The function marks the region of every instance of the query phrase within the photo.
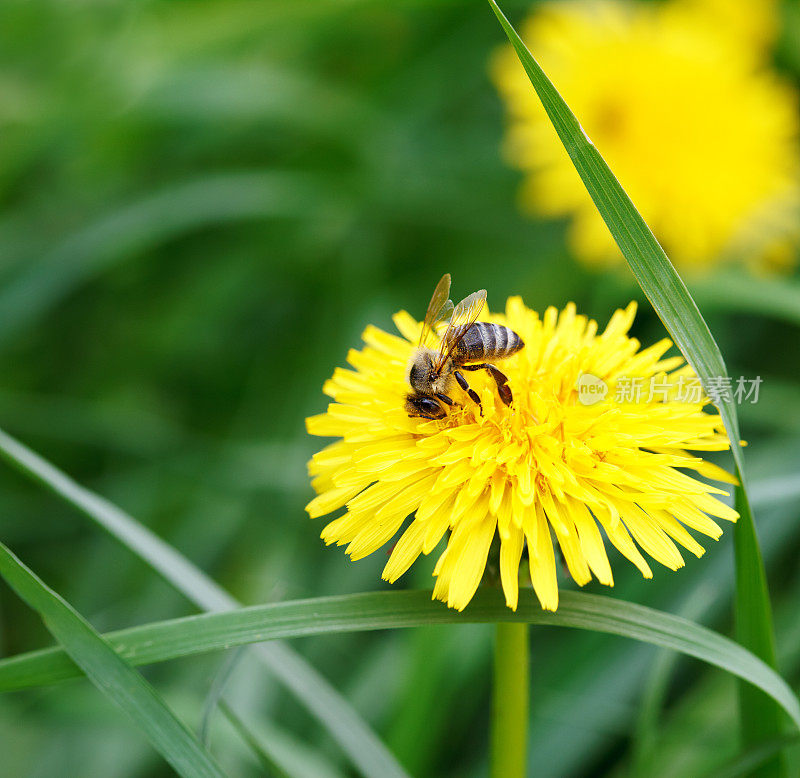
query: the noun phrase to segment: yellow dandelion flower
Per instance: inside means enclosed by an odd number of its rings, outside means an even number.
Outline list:
[[[681,13],[690,12],[697,15],[698,23],[704,23],[711,26],[718,32],[722,32],[735,38],[747,47],[744,51],[744,56],[753,55],[760,58],[768,56],[770,48],[776,39],[779,25],[779,10],[777,0],[760,0],[756,3],[748,2],[731,2],[731,0],[669,0]]]
[[[768,69],[766,41],[775,17],[774,3],[724,3],[713,0],[668,0],[662,3],[609,2],[552,3],[539,7],[522,29],[523,38],[552,79],[673,260],[684,268],[701,270],[721,261],[740,260],[762,269],[783,268],[793,263],[798,233],[798,121],[796,92]],[[509,126],[504,148],[509,161],[525,173],[521,194],[522,208],[536,215],[571,218],[568,237],[576,255],[589,264],[609,265],[622,259],[573,168],[512,49],[505,47],[493,61],[493,77],[507,105]]]
[[[725,450],[729,444],[718,415],[705,411],[705,396],[678,396],[694,375],[680,357],[663,357],[672,344],[665,339],[644,350],[627,334],[635,314],[635,303],[615,313],[601,335],[595,322],[577,314],[573,303],[560,312],[550,307],[541,318],[513,296],[502,314],[483,313],[482,320],[507,325],[522,337],[526,347],[501,363],[515,397],[510,408],[500,401],[494,381],[482,371],[470,373],[470,383],[481,399],[482,412],[460,389],[452,397],[458,402],[441,421],[406,415],[407,365],[419,339],[421,324],[402,311],[393,316],[399,337],[369,325],[363,333],[365,348],[348,352],[349,369],[337,368],[323,391],[333,399],[326,412],[306,420],[310,434],[340,438],[316,454],[308,464],[317,496],[306,508],[312,518],[347,508],[321,531],[325,543],[343,545],[353,561],[364,558],[392,540],[402,530],[383,571],[383,578],[394,583],[421,554],[431,554],[446,536],[446,546],[436,562],[434,597],[461,611],[470,602],[489,562],[498,568],[508,607],[517,608],[520,565],[527,559],[531,582],[543,608],[555,610],[558,604],[557,562],[553,544],[558,544],[571,577],[582,586],[593,578],[614,585],[603,536],[648,578],[653,575],[642,551],[673,571],[684,564],[678,545],[699,556],[704,551],[688,529],[717,539],[722,531],[712,517],[734,521],[738,514],[713,496],[725,493],[692,475],[732,482],[728,473],[688,451]],[[621,386],[652,379],[668,381],[670,389],[651,396],[644,390],[638,402],[616,402]],[[585,380],[607,387],[607,395],[582,399],[577,388]]]

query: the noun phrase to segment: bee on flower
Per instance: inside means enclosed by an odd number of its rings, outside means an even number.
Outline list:
[[[421,330],[418,347],[414,351],[409,362],[408,381],[412,390],[405,402],[410,415],[430,419],[445,418],[447,405],[451,407],[456,404],[447,393],[455,383],[480,407],[480,398],[470,386],[462,371],[486,370],[496,383],[498,395],[504,404],[510,405],[513,397],[507,378],[495,365],[487,361],[508,358],[524,347],[524,343],[514,330],[502,325],[477,321],[485,305],[486,289],[474,292],[455,306],[449,298],[451,279],[449,274],[445,274],[434,291]],[[435,326],[441,322],[447,325],[436,349],[429,345],[437,336]]]
[[[541,318],[517,297],[508,299],[504,313],[490,314],[482,305],[460,324],[464,332],[454,345],[453,328],[442,321],[454,308],[442,296],[446,276],[437,288],[423,323],[402,310],[393,317],[399,336],[368,325],[363,335],[365,347],[348,353],[349,369],[337,368],[322,390],[333,399],[326,412],[306,420],[310,434],[340,438],[317,453],[308,465],[317,495],[306,508],[312,519],[345,509],[321,531],[325,543],[343,545],[353,561],[366,557],[399,536],[382,574],[393,583],[419,558],[445,545],[434,568],[434,597],[459,610],[466,607],[480,583],[492,554],[509,609],[518,607],[520,568],[527,565],[532,586],[543,608],[555,611],[559,603],[555,547],[560,549],[570,576],[581,586],[594,578],[611,587],[614,579],[605,546],[607,541],[649,578],[653,573],[646,555],[673,571],[684,564],[679,546],[700,557],[704,550],[689,530],[717,539],[723,533],[715,519],[734,521],[739,515],[716,497],[727,493],[695,476],[733,483],[729,473],[690,452],[725,450],[730,446],[718,413],[707,411],[708,397],[687,403],[672,390],[634,404],[616,404],[613,389],[621,377],[667,377],[671,386],[695,375],[680,357],[664,357],[671,344],[667,338],[645,349],[627,334],[635,314],[635,303],[614,313],[604,331],[569,304],[562,312],[549,307]],[[518,347],[503,352],[501,380],[485,363],[485,353],[462,357],[450,369],[478,364],[466,387],[456,380],[439,387],[435,374],[425,391],[408,379],[429,330],[443,332],[429,364],[435,370],[437,354],[455,354],[465,334],[478,325],[502,328]],[[613,388],[597,402],[581,402],[578,385],[587,374]],[[420,397],[436,402],[436,413],[425,413],[408,398]]]

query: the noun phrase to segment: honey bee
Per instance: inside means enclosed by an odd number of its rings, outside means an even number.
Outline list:
[[[486,301],[486,290],[476,291],[454,306],[449,297],[451,277],[446,273],[436,286],[425,316],[418,345],[409,362],[407,378],[412,390],[406,397],[405,408],[409,416],[430,419],[443,419],[447,414],[447,408],[458,404],[449,396],[454,380],[480,408],[480,397],[470,386],[461,371],[486,370],[494,379],[500,399],[508,406],[512,401],[512,393],[506,376],[494,365],[487,361],[507,358],[524,347],[524,343],[517,333],[506,326],[477,321]],[[447,323],[447,327],[436,348],[434,345],[437,333]]]

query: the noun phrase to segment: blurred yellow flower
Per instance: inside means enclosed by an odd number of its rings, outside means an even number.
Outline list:
[[[798,122],[796,93],[768,69],[768,44],[776,23],[774,2],[733,3],[722,0],[668,0],[663,3],[608,2],[551,3],[540,7],[522,28],[522,37],[566,100],[674,262],[687,269],[702,269],[725,260],[745,261],[760,269],[782,268],[793,264],[798,233]],[[526,174],[520,197],[525,210],[538,215],[571,218],[568,237],[577,256],[589,264],[608,265],[622,260],[543,110],[513,51],[506,46],[493,61],[492,74],[507,105],[509,121],[505,150],[508,160]]]
[[[713,26],[716,30],[734,38],[738,38],[740,43],[748,47],[739,56],[754,56],[763,60],[767,56],[778,31],[779,13],[777,0],[758,0],[758,2],[741,2],[737,0],[668,0],[681,13],[692,13],[697,15],[698,22]]]
[[[738,514],[711,495],[724,493],[682,471],[730,482],[729,474],[687,450],[724,450],[729,446],[718,415],[704,411],[705,396],[680,397],[675,387],[695,377],[680,357],[662,358],[671,345],[666,339],[640,352],[638,341],[626,335],[635,315],[635,304],[616,312],[600,336],[595,322],[577,314],[571,303],[561,313],[550,307],[541,319],[515,296],[508,301],[505,313],[481,318],[509,326],[523,338],[526,348],[501,363],[515,395],[511,408],[499,401],[493,381],[480,370],[469,379],[481,398],[483,413],[464,394],[453,396],[462,403],[440,422],[408,417],[404,409],[407,362],[419,338],[420,324],[403,311],[393,317],[402,338],[369,325],[364,333],[365,349],[349,351],[351,369],[337,369],[323,389],[333,400],[326,413],[307,419],[310,434],[342,438],[317,453],[308,464],[318,496],[306,507],[312,519],[346,507],[346,512],[323,529],[325,543],[345,544],[353,561],[367,556],[391,540],[414,513],[390,554],[382,578],[394,583],[421,554],[430,554],[447,535],[446,547],[436,563],[434,597],[461,611],[469,603],[488,565],[498,569],[508,607],[517,608],[520,565],[525,554],[534,590],[543,608],[553,610],[559,605],[554,535],[572,578],[581,586],[593,578],[613,586],[612,572],[600,527],[610,542],[648,578],[653,574],[640,549],[671,570],[684,565],[676,543],[699,556],[704,552],[686,527],[716,539],[722,530],[708,515],[734,521]],[[629,381],[668,380],[672,389],[649,396],[644,391],[639,402],[617,402],[619,390]],[[580,388],[588,379],[590,399],[581,399]],[[590,393],[596,386],[608,387],[603,399]]]

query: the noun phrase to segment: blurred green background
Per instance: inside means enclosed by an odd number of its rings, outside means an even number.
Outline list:
[[[306,436],[303,418],[325,408],[321,386],[369,321],[391,329],[390,314],[403,307],[421,316],[436,279],[451,271],[456,295],[486,286],[494,308],[515,292],[537,309],[572,301],[602,323],[639,292],[626,273],[599,275],[582,268],[568,255],[563,223],[525,219],[516,208],[519,176],[500,159],[504,112],[486,69],[502,35],[485,2],[270,0],[266,2],[55,2],[3,0],[0,17],[0,426],[155,530],[247,604],[379,589],[384,552],[356,564],[318,540],[323,523],[309,521],[302,508],[311,497],[304,464],[320,443]],[[533,630],[531,756],[537,776],[698,775],[736,753],[734,686],[731,678],[684,659],[666,666],[663,655],[642,645],[587,632]],[[775,606],[781,669],[795,689],[800,679],[800,521],[800,337],[800,292],[795,278],[753,279],[733,269],[690,285],[727,359],[730,375],[763,376],[760,402],[741,407],[754,504]],[[353,703],[414,776],[481,776],[486,772],[491,626],[466,626],[306,639],[294,645]],[[192,609],[144,564],[82,517],[5,466],[0,469],[3,541],[102,630],[192,613]],[[161,776],[170,772],[145,742],[87,681],[0,697],[0,774],[11,776]],[[682,614],[729,633],[732,581],[730,533],[675,575],[661,568],[650,583],[616,558],[614,595]],[[230,697],[264,735],[313,761],[307,775],[354,775],[332,741],[259,665],[244,659],[233,671]],[[159,665],[145,673],[194,729],[224,656],[206,656]],[[51,644],[38,618],[3,585],[0,589],[0,648],[7,655]],[[264,774],[245,746],[219,715],[213,723],[212,745],[225,768],[238,777]],[[798,81],[800,19],[794,6],[785,6],[775,58],[785,77]],[[662,327],[645,303],[634,332],[647,344],[664,335]],[[414,567],[399,586],[430,587],[432,563]],[[517,1],[503,4],[514,19],[531,7]],[[656,723],[641,716],[655,699]]]

